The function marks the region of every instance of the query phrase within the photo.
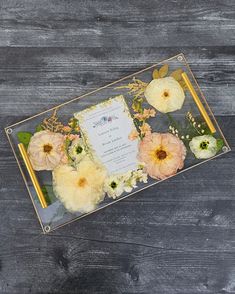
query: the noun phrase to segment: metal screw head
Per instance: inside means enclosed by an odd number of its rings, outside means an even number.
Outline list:
[[[44,227],[44,231],[47,233],[50,232],[51,229],[49,225],[47,225]]]
[[[227,146],[223,146],[222,149],[223,152],[227,152],[228,151],[228,147]]]
[[[13,130],[11,128],[7,128],[9,129],[6,129],[7,134],[12,134]]]
[[[183,61],[183,57],[180,55],[177,57],[178,61]]]

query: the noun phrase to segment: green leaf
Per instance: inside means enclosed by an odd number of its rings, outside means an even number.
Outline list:
[[[57,199],[53,191],[53,187],[50,185],[43,185],[42,187],[42,191],[44,195],[46,201],[48,205],[52,204]]]
[[[136,112],[141,112],[142,108],[142,100],[140,99],[136,100],[134,100],[132,104],[132,109]]]
[[[28,132],[18,132],[17,135],[17,137],[20,143],[22,143],[25,147],[27,150],[31,137],[32,137],[32,133]]]
[[[37,125],[37,126],[35,130],[35,132],[43,131],[45,129],[43,129],[41,124]]]
[[[224,143],[223,139],[219,138],[218,140],[217,138],[217,152],[221,150],[224,145]]]

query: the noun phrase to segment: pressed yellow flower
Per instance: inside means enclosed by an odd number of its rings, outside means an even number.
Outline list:
[[[93,161],[87,157],[81,160],[76,169],[74,167],[67,165],[59,165],[53,172],[53,189],[56,195],[60,200],[64,204],[65,208],[72,212],[88,212],[94,210],[98,203],[100,203],[104,198],[104,192],[103,188],[104,182],[106,175],[106,170],[101,166],[97,164]]]
[[[172,77],[164,77],[166,78],[161,78],[152,80],[147,87],[144,94],[149,104],[151,105],[159,111],[163,113],[173,112],[182,108],[185,99],[185,95],[183,90],[179,83]]]

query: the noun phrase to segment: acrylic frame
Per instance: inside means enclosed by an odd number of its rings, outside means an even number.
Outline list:
[[[58,105],[47,110],[25,119],[19,122],[6,127],[5,131],[14,155],[22,175],[24,181],[32,202],[38,219],[44,234],[53,231],[58,228],[75,221],[79,219],[87,216],[119,201],[137,193],[159,183],[195,167],[215,158],[227,152],[231,151],[227,141],[222,132],[207,102],[205,97],[202,92],[183,54],[181,53],[177,55],[165,60],[159,62],[139,71],[122,78],[104,86],[97,89],[89,92]],[[83,215],[77,217],[67,222],[57,226],[58,227],[51,228],[47,226],[44,226],[34,202],[33,198],[27,183],[27,179],[22,168],[18,158],[12,141],[10,135],[11,135],[12,127],[14,127],[37,117],[43,114],[51,112],[53,110],[58,109],[70,103],[95,93],[135,76],[151,69],[164,62],[167,62],[173,59],[177,59],[180,63],[181,62],[186,66],[191,78],[194,82],[200,94],[200,96],[210,115],[211,116],[216,127],[224,141],[225,147],[222,152],[210,158],[197,163],[192,166],[185,168],[179,171],[174,175],[162,180],[159,180],[143,188],[136,191],[131,192],[127,195],[121,197],[114,200],[110,203],[106,204],[105,205]]]

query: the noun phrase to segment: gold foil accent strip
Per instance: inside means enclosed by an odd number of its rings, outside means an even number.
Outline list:
[[[35,189],[41,205],[43,209],[44,208],[48,208],[46,207],[48,206],[41,188],[31,163],[24,145],[21,143],[19,143],[18,146],[19,149],[22,157],[27,169],[31,179],[33,185]]]
[[[182,72],[182,77],[188,88],[199,110],[204,119],[208,126],[212,134],[216,132],[216,130],[208,114],[196,92],[192,84],[189,79],[187,74],[184,72],[183,74]]]

